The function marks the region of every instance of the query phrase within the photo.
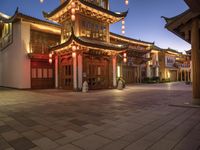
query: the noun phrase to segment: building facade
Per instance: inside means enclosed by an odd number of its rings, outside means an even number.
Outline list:
[[[129,83],[136,83],[141,81],[145,76],[146,63],[150,60],[145,56],[150,52],[150,48],[153,43],[141,41],[110,33],[109,28],[110,24],[122,21],[126,16],[128,12],[116,13],[109,10],[109,0],[102,0],[101,2],[81,0],[71,1],[67,0],[61,2],[59,7],[49,13],[44,13],[44,18],[57,23],[51,23],[20,13],[17,9],[14,15],[10,17],[4,14],[0,13],[0,31],[1,35],[0,46],[0,86],[22,89],[59,88],[68,89],[78,91],[82,89],[83,82],[87,80],[90,89],[116,88],[118,78],[123,78]]]

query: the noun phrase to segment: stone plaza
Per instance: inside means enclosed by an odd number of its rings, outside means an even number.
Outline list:
[[[166,84],[157,84],[131,85],[127,86],[125,90],[111,90],[91,91],[88,93],[67,92],[64,90],[27,90],[1,89],[0,92],[0,150],[91,150],[173,150],[200,150],[200,109],[197,105],[188,107],[185,105],[191,101],[192,94],[191,85],[186,85],[183,83],[168,83]]]

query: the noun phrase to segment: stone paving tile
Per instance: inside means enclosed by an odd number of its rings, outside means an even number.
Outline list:
[[[104,146],[106,144],[112,141],[110,140],[109,140],[100,136],[96,135],[92,135],[88,136],[74,142],[72,143],[75,145],[85,150],[95,150],[99,148]]]
[[[3,133],[11,131],[13,129],[11,127],[7,125],[2,125],[4,126],[0,126],[0,133]]]
[[[12,147],[4,140],[4,139],[0,137],[0,150],[2,150],[7,149]]]
[[[30,140],[33,140],[31,141],[42,138],[43,136],[39,133],[35,131],[31,130],[30,130],[26,132],[21,133],[23,134],[22,135]]]
[[[14,131],[5,132],[0,135],[7,141],[13,141],[14,140],[22,137],[19,133],[13,130]]]
[[[79,93],[67,92],[64,90],[36,90],[32,91],[12,90],[5,89],[1,91],[0,102],[0,150],[11,149],[15,148],[9,143],[12,142],[16,145],[22,141],[26,141],[29,145],[34,144],[33,150],[42,150],[42,146],[46,149],[67,149],[65,148],[85,149],[89,148],[94,149],[126,149],[136,150],[145,148],[153,150],[157,148],[160,150],[163,146],[165,150],[174,148],[178,150],[184,149],[185,144],[193,141],[194,149],[198,146],[200,131],[200,110],[196,108],[171,107],[169,104],[190,102],[192,94],[191,87],[181,83],[169,83],[167,84],[141,85],[128,86],[124,91],[113,90],[91,91],[88,93]],[[46,146],[48,142],[50,147]]]
[[[130,144],[131,143],[129,143],[125,141],[118,140],[114,141],[110,142],[112,143],[107,144],[98,150],[121,150],[126,147],[126,146]]]
[[[49,130],[47,131],[42,133],[42,135],[43,135],[52,140],[53,140],[53,141],[58,139],[64,137],[64,134],[62,134],[53,130]]]
[[[179,144],[177,144],[173,150],[199,150],[200,148],[200,140],[197,140],[191,139],[187,137],[186,138],[182,140]]]
[[[126,150],[146,150],[151,144],[152,146],[152,142],[147,141],[143,140],[139,140],[139,141],[133,143],[129,145],[125,148],[123,149]],[[162,148],[159,150],[164,150]]]
[[[118,128],[108,128],[110,129],[106,129],[97,133],[96,134],[107,138],[113,140],[119,139],[119,138],[128,134],[129,132],[126,130],[125,130]]]
[[[74,119],[70,121],[72,123],[76,125],[81,126],[88,124],[88,122],[82,120]]]
[[[20,138],[9,142],[10,145],[16,150],[28,150],[37,146],[29,140],[25,138]]]
[[[161,139],[158,143],[154,144],[151,148],[148,148],[148,150],[171,150],[174,146],[176,143],[177,142],[169,140],[163,139]]]
[[[58,147],[58,144],[54,142],[47,138],[43,138],[35,140],[32,142],[40,148],[44,150],[51,150],[52,149],[53,150]]]
[[[60,147],[54,150],[83,150],[71,144],[67,144],[67,145]]]

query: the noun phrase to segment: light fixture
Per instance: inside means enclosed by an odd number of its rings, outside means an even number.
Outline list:
[[[121,74],[121,70],[120,66],[117,66],[117,77],[120,78]]]
[[[52,64],[52,54],[53,56],[52,52],[50,53],[49,54],[49,63]]]
[[[75,21],[75,17],[76,19],[75,15],[71,15],[71,20],[74,21]]]
[[[129,4],[129,0],[125,0],[125,4],[128,5]]]
[[[72,51],[76,51],[76,49],[77,49],[75,45],[72,46]]]
[[[122,23],[122,33],[124,36],[125,32],[125,20],[123,18]]]
[[[72,55],[73,58],[77,57],[76,56],[76,52],[73,52]]]
[[[40,0],[40,3],[43,3],[44,1],[45,0]]]

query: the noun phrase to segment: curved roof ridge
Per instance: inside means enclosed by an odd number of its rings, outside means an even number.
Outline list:
[[[98,48],[106,49],[111,50],[117,50],[121,51],[127,49],[128,47],[128,45],[126,44],[121,44],[119,45],[111,43],[100,41],[94,40],[92,39],[88,39],[81,37],[77,37],[74,33],[73,27],[72,30],[71,28],[72,32],[70,38],[65,42],[61,44],[50,48],[50,50],[57,49],[61,48],[70,44],[73,40],[78,43],[84,45],[93,47]],[[94,42],[96,41],[96,43]]]
[[[112,35],[117,36],[125,39],[132,40],[134,41],[143,43],[148,44],[154,44],[154,42],[149,42],[137,39],[130,37],[128,37],[121,35],[111,32],[109,33]]]
[[[109,14],[114,16],[117,17],[126,17],[128,13],[128,10],[124,12],[118,13],[120,12],[114,12],[104,8],[91,3],[84,0],[78,0],[79,2],[89,7],[95,8],[96,9],[100,11],[102,11]],[[52,16],[58,12],[60,10],[70,3],[71,0],[67,0],[51,12],[49,13],[48,13],[44,11],[43,12],[43,16],[46,18],[48,18]]]

